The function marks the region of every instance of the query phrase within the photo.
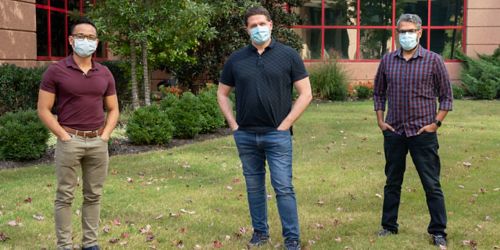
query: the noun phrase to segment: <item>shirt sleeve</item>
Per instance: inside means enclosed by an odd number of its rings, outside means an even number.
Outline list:
[[[439,105],[439,110],[443,110],[450,111],[452,110],[453,98],[453,94],[451,86],[451,82],[450,82],[448,73],[443,60],[440,56],[437,56],[434,65],[434,70],[433,79],[437,90]]]
[[[220,82],[226,85],[235,87],[235,83],[234,78],[232,67],[233,61],[233,56],[230,56],[230,57],[226,62],[224,65],[219,82]]]
[[[104,96],[111,96],[116,94],[116,87],[115,80],[112,74],[108,68],[106,66],[105,69],[107,72],[107,79],[108,85],[105,93]]]
[[[56,75],[55,77],[56,72],[56,68],[52,65],[51,64],[43,74],[42,79],[40,85],[40,89],[54,94],[56,93],[56,80],[55,82]]]
[[[296,51],[292,49],[292,65],[291,76],[292,82],[295,82],[303,79],[307,77],[308,73],[306,69],[303,61],[300,56]]]
[[[387,84],[385,72],[386,57],[384,57],[381,61],[378,68],[375,78],[374,83],[374,93],[373,97],[374,101],[374,110],[376,111],[380,110],[385,111],[386,101],[386,96]]]

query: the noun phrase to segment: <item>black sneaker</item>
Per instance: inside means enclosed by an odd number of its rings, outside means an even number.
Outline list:
[[[442,235],[431,235],[432,239],[432,241],[433,245],[437,246],[442,249],[446,249],[447,243],[446,237]]]
[[[248,248],[254,247],[258,247],[267,244],[269,241],[269,235],[259,232],[254,232],[251,239],[248,244],[247,243]]]
[[[397,234],[397,232],[388,230],[389,229],[382,229],[378,232],[378,236],[381,237],[383,237],[395,234]]]
[[[285,249],[288,250],[301,250],[300,242],[299,241],[291,240],[293,241],[289,241],[285,242]]]

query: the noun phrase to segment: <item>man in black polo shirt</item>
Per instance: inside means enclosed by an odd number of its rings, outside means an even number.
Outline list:
[[[272,22],[268,11],[261,7],[254,7],[247,10],[245,17],[246,28],[251,38],[251,44],[233,53],[225,64],[221,77],[218,92],[218,99],[219,105],[230,127],[234,132],[234,137],[243,166],[243,173],[245,177],[250,213],[254,230],[253,236],[248,245],[250,247],[263,245],[269,241],[269,228],[267,222],[267,198],[265,184],[265,161],[267,160],[271,174],[271,182],[276,194],[277,203],[282,225],[282,231],[286,249],[300,249],[300,236],[296,201],[292,181],[292,151],[291,128],[293,124],[305,110],[312,98],[311,89],[308,74],[300,57],[295,50],[278,42],[271,38]],[[228,97],[234,87],[236,91],[236,120]],[[292,106],[292,91],[294,85],[299,96]]]

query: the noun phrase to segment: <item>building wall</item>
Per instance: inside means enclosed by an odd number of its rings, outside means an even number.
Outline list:
[[[36,39],[36,15],[35,0],[27,0],[23,1],[11,0],[2,0],[0,3],[0,64],[5,63],[11,63],[28,67],[36,65],[37,48]]]
[[[48,62],[37,62],[36,41],[36,13],[35,0],[0,0],[0,64],[5,63],[13,63],[18,65],[27,67],[45,64]],[[466,51],[468,55],[475,56],[479,53],[491,54],[500,44],[500,22],[497,20],[500,15],[500,0],[467,0],[466,41]],[[350,81],[372,81],[376,72],[378,66],[378,62],[343,62],[341,63],[349,74]],[[452,81],[459,81],[460,62],[447,62],[446,65],[449,71]],[[155,74],[153,84],[168,76],[160,74]],[[310,66],[315,63],[307,63]]]

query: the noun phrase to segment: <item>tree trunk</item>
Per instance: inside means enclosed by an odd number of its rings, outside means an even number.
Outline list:
[[[134,40],[130,40],[130,53],[131,73],[131,81],[132,101],[132,105],[134,110],[137,110],[140,106],[138,92],[137,71],[137,62],[136,47],[136,43]]]
[[[144,39],[141,43],[142,53],[143,71],[144,77],[143,75],[144,81],[144,95],[145,105],[147,106],[151,105],[150,95],[150,81],[149,77],[148,60],[147,39]]]

